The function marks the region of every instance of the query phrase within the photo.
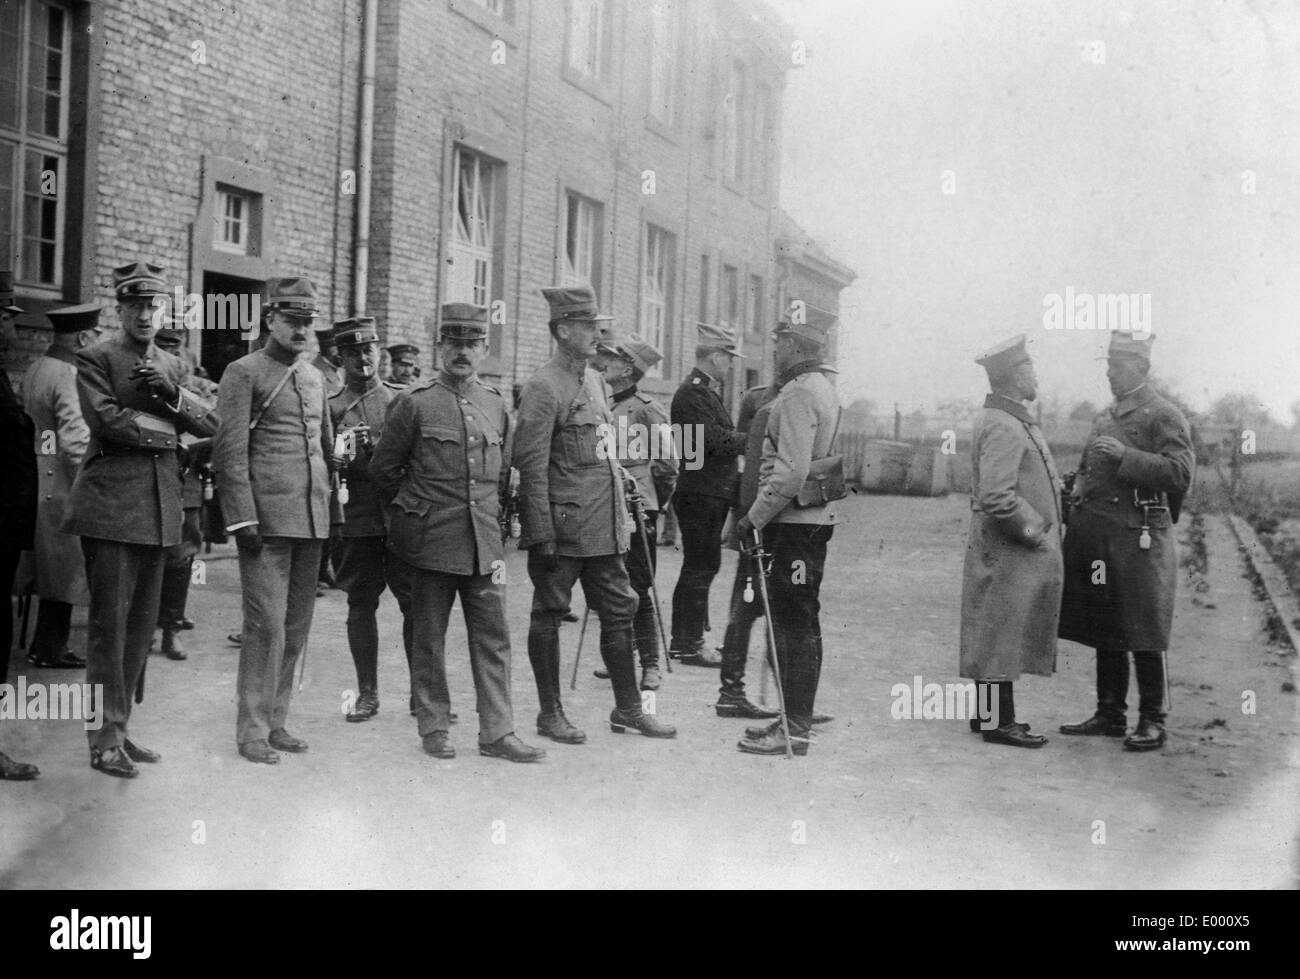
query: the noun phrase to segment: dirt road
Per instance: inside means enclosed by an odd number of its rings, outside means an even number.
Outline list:
[[[1161,754],[1126,754],[1116,740],[1055,736],[1056,725],[1088,716],[1094,703],[1092,651],[1063,642],[1055,678],[1028,678],[1017,687],[1018,715],[1052,740],[1039,752],[986,745],[960,721],[892,718],[894,685],[955,681],[960,572],[968,514],[964,497],[934,500],[860,496],[848,502],[851,523],[835,531],[822,598],[826,656],[818,707],[836,715],[805,758],[791,762],[740,755],[733,747],[745,723],[713,716],[717,672],[679,666],[662,690],[658,710],[681,730],[673,743],[611,734],[604,719],[613,703],[608,685],[590,676],[596,655],[591,635],[568,714],[591,735],[585,746],[550,745],[545,763],[524,767],[479,757],[463,623],[448,638],[459,758],[441,762],[425,756],[405,708],[407,685],[392,597],[382,605],[381,715],[366,725],[344,723],[340,693],[355,685],[344,635],[345,597],[332,591],[318,603],[306,689],[296,698],[289,730],[311,742],[311,751],[270,769],[240,760],[233,744],[235,653],[223,637],[238,627],[237,570],[229,552],[210,556],[207,584],[193,588],[189,662],[153,657],[132,734],[165,757],[130,783],[91,772],[79,723],[0,721],[0,748],[42,767],[42,779],[0,787],[0,887],[348,887],[649,886],[1004,887],[1295,887],[1300,741],[1293,659],[1266,646],[1263,611],[1243,577],[1235,540],[1218,517],[1207,517],[1208,591],[1181,588],[1174,630],[1170,743]],[[536,698],[524,648],[529,590],[521,554],[510,553],[516,720],[520,735],[532,743]],[[714,590],[712,638],[719,641],[734,557],[729,555]],[[661,548],[660,582],[667,598],[681,557]],[[566,680],[578,634],[575,625],[564,630]],[[31,670],[16,656],[29,680],[67,681],[56,672]],[[1254,692],[1256,713],[1242,713],[1245,692]]]

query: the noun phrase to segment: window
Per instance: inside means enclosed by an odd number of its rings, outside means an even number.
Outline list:
[[[663,354],[667,354],[668,325],[671,320],[675,242],[673,234],[647,223],[644,241],[641,291],[640,332],[643,338]],[[657,378],[662,377],[661,363],[650,369],[646,376]]]
[[[214,230],[213,248],[220,251],[248,256],[258,254],[259,250],[256,244],[258,203],[257,197],[234,188],[218,184],[217,197],[213,215]]]
[[[561,277],[564,285],[590,284],[599,297],[599,237],[601,230],[602,207],[599,203],[572,192],[567,192],[565,198],[566,209],[564,225],[565,236],[563,262]]]
[[[452,205],[452,228],[447,253],[448,271],[444,302],[465,302],[480,306],[489,306],[493,296],[494,279],[496,194],[500,170],[495,163],[458,145],[453,156]]]
[[[0,263],[12,266],[17,282],[52,288],[61,286],[64,239],[65,182],[67,178],[67,148],[69,85],[70,13],[60,4],[38,0],[10,0],[0,3]]]
[[[678,79],[678,59],[680,40],[680,13],[678,0],[652,0],[650,8],[651,23],[650,82],[650,116],[664,126],[671,127],[676,123],[676,111]]]
[[[724,265],[722,269],[722,277],[721,290],[719,298],[721,307],[719,315],[720,325],[739,331],[740,323],[740,315],[739,276],[737,268],[733,266]]]
[[[746,135],[745,115],[749,99],[745,66],[739,62],[733,62],[726,94],[723,103],[723,172],[726,179],[735,183],[742,183],[746,176]]]
[[[708,313],[711,282],[711,263],[709,254],[701,254],[700,259],[700,278],[698,316],[697,321],[702,322],[710,322]]]
[[[762,278],[757,276],[751,276],[749,290],[750,323],[749,328],[752,333],[761,335],[764,328],[764,283]]]
[[[606,77],[608,65],[609,10],[606,0],[570,0],[567,47],[567,63],[569,70],[583,80],[598,81]]]

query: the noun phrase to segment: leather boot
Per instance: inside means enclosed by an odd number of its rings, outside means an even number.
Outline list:
[[[528,650],[538,692],[539,710],[537,721],[537,733],[559,743],[580,744],[586,741],[586,735],[569,722],[563,711],[560,696],[559,655],[559,635],[557,629],[538,631],[530,630],[528,638]]]
[[[378,714],[380,705],[377,690],[373,688],[368,689],[363,687],[361,692],[351,711],[346,714],[346,721],[354,723],[366,722]]]
[[[677,734],[675,727],[660,722],[655,715],[643,712],[631,652],[632,633],[630,628],[616,628],[607,630],[602,627],[601,652],[609,671],[616,706],[610,717],[611,732],[624,734],[631,729],[652,738],[674,738]]]
[[[173,625],[163,626],[161,637],[161,649],[168,659],[179,661],[187,660],[187,655],[180,640],[177,627]]]
[[[1142,717],[1135,732],[1123,741],[1124,749],[1132,751],[1150,751],[1159,749],[1165,744],[1166,736],[1163,724],[1148,718]]]
[[[1133,656],[1139,694],[1140,719],[1136,731],[1124,741],[1125,749],[1133,751],[1147,751],[1156,750],[1163,746],[1166,740],[1164,702],[1165,695],[1163,658],[1159,651],[1134,651]]]
[[[1061,725],[1060,732],[1067,735],[1123,737],[1126,732],[1126,699],[1129,682],[1128,653],[1123,651],[1097,649],[1096,669],[1098,704],[1096,714],[1081,723]]]
[[[737,743],[740,752],[763,755],[785,755],[787,740],[783,729],[779,722],[774,725],[764,729],[756,736],[747,730],[746,738]],[[811,738],[811,728],[788,719],[790,751],[793,755],[801,757],[807,754]]]

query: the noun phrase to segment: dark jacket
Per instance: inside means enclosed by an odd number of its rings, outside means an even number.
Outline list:
[[[738,472],[737,457],[745,451],[746,435],[736,430],[728,411],[710,376],[695,368],[674,394],[669,415],[674,426],[681,426],[683,445],[687,443],[686,426],[699,426],[702,431],[703,459],[700,468],[691,468],[690,460],[684,460],[677,482],[677,493],[707,495],[732,501]]]
[[[90,442],[72,490],[62,531],[84,537],[166,547],[180,542],[182,514],[182,488],[177,452],[179,433],[186,432],[202,438],[213,435],[218,423],[213,407],[183,387],[185,368],[180,360],[150,344],[142,351],[124,334],[81,350],[77,355],[77,382],[83,417],[90,430]],[[179,389],[179,410],[174,411],[147,392],[139,390],[130,372],[144,357],[153,361]]]
[[[0,548],[19,550],[30,549],[34,543],[38,482],[35,458],[31,452],[34,436],[34,425],[19,405],[6,374],[0,365]]]
[[[417,568],[459,575],[489,574],[504,554],[499,522],[503,477],[509,472],[510,418],[500,392],[473,376],[462,381],[441,371],[438,377],[419,382],[398,394],[390,406],[383,433],[370,464],[370,473],[380,497],[389,501],[389,551]]]
[[[369,468],[374,447],[381,439],[389,406],[399,392],[386,382],[376,380],[375,385],[362,393],[347,386],[329,398],[329,408],[334,431],[361,425],[369,427],[369,448],[363,448],[359,442],[355,459],[339,473],[347,481],[349,500],[343,507],[345,519],[340,534],[346,538],[371,536],[384,538],[386,531],[383,509],[384,502],[370,477]]]

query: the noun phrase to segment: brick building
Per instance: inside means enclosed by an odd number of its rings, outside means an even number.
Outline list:
[[[620,331],[643,333],[667,354],[650,388],[667,394],[690,366],[697,319],[733,324],[749,356],[730,393],[766,377],[768,334],[781,301],[815,282],[831,294],[852,278],[792,225],[778,207],[782,92],[793,49],[788,31],[759,0],[303,0],[291,5],[252,0],[222,5],[180,0],[0,0],[0,265],[15,268],[23,316],[19,355],[7,367],[17,375],[44,344],[43,310],[67,302],[109,299],[110,268],[121,261],[156,256],[186,293],[251,294],[272,273],[305,272],[321,287],[330,319],[363,310],[377,316],[388,342],[415,342],[429,371],[437,304],[460,299],[493,306],[491,356],[484,373],[509,387],[550,355],[543,285],[590,280]],[[218,330],[210,301],[191,342],[214,375],[246,347],[238,332]]]

